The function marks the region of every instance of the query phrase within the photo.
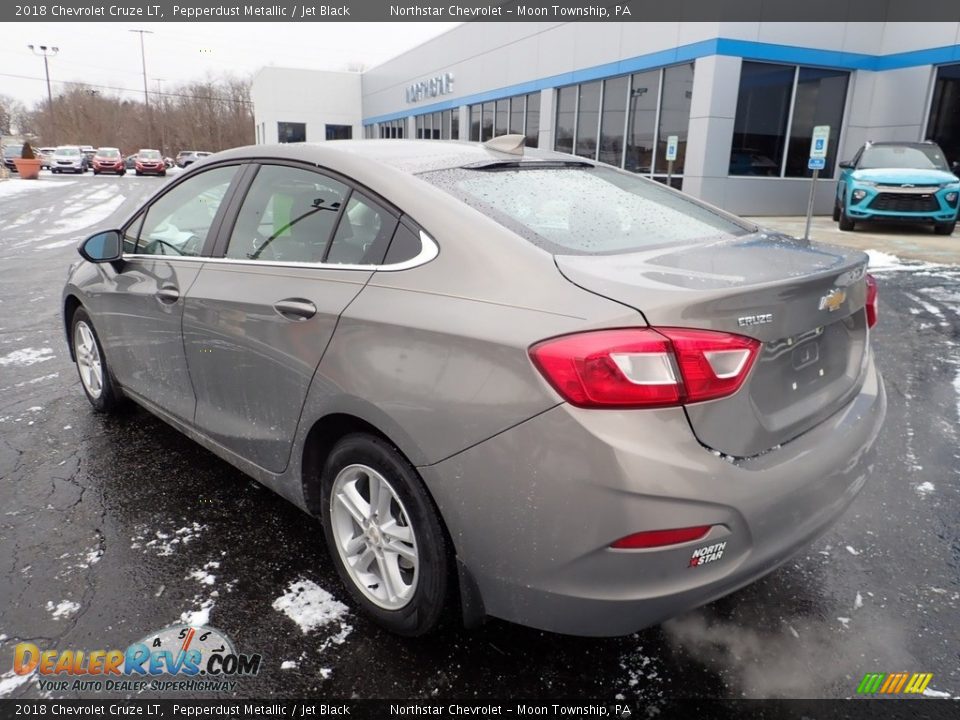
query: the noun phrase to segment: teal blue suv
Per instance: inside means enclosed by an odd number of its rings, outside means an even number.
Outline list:
[[[840,163],[841,173],[838,180],[833,216],[842,231],[853,231],[857,222],[908,222],[933,224],[936,234],[951,235],[956,227],[960,189],[960,179],[950,170],[942,150],[934,142],[868,142],[857,152],[852,161]]]

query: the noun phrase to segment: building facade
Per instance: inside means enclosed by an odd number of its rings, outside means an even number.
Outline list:
[[[259,142],[321,140],[343,137],[485,140],[504,133],[524,133],[528,145],[554,149],[609,163],[674,185],[713,204],[740,214],[803,214],[811,187],[807,161],[814,126],[831,126],[826,166],[819,177],[833,179],[839,161],[849,159],[866,140],[939,141],[950,161],[960,161],[960,23],[896,23],[630,22],[626,23],[467,23],[364,73],[334,73],[267,68],[255,77],[253,95]],[[834,183],[817,183],[815,211],[828,214],[832,208]],[[677,137],[676,160],[667,162],[667,141]]]

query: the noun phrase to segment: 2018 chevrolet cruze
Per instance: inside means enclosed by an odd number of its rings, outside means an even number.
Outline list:
[[[602,636],[628,633],[734,591],[777,567],[833,523],[865,483],[887,402],[868,342],[878,300],[864,253],[775,235],[651,181],[582,158],[522,148],[522,135],[477,144],[387,140],[260,146],[218,153],[164,187],[120,227],[86,239],[63,292],[64,325],[84,390],[96,410],[107,411],[128,397],[319,519],[331,557],[353,599],[385,627],[410,636],[428,631],[457,602],[468,625],[488,615],[557,632]]]

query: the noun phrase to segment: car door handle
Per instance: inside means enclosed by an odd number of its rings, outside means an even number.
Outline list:
[[[179,300],[180,296],[178,288],[174,286],[164,286],[159,289],[156,294],[157,298],[161,303],[170,305],[175,303]]]
[[[311,318],[316,314],[317,310],[316,306],[308,300],[292,298],[279,301],[274,304],[274,309],[283,317],[290,320],[302,321]]]

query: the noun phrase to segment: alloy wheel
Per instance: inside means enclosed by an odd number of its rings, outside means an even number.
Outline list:
[[[353,583],[375,605],[388,610],[399,610],[410,602],[417,588],[420,562],[415,533],[410,523],[408,513],[395,489],[381,473],[366,465],[354,464],[343,468],[334,480],[330,502],[331,529],[341,559]]]
[[[87,392],[95,399],[99,398],[103,390],[103,374],[102,363],[98,347],[92,329],[82,320],[76,323],[74,331],[74,346],[77,364],[81,380]]]

